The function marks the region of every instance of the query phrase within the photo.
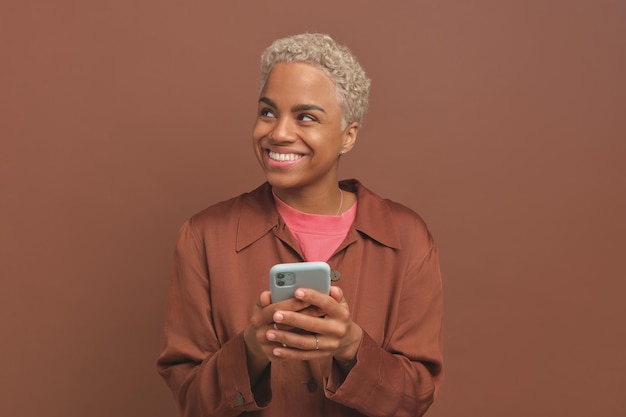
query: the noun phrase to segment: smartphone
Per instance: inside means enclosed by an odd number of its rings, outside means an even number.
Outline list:
[[[298,288],[309,288],[327,294],[330,292],[330,266],[325,262],[298,262],[294,263],[275,264],[270,270],[270,282],[271,300],[273,303],[294,297],[294,291]]]

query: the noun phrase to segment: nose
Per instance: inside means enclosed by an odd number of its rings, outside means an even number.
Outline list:
[[[277,119],[270,136],[274,143],[292,142],[296,139],[296,135],[295,130],[293,125],[289,119],[284,117]]]

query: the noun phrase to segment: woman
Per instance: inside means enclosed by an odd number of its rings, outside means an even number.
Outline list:
[[[369,80],[350,51],[323,34],[303,34],[275,41],[263,54],[258,114],[253,133],[253,148],[268,181],[254,191],[212,206],[192,217],[182,226],[177,245],[165,329],[165,348],[158,362],[159,372],[171,388],[182,416],[404,416],[422,415],[431,404],[443,379],[441,343],[442,295],[437,249],[423,221],[411,209],[377,196],[355,180],[338,181],[339,157],[353,149],[368,100]],[[271,304],[267,276],[272,264],[303,261],[327,261],[335,278],[329,296],[307,288],[296,291],[295,298]]]

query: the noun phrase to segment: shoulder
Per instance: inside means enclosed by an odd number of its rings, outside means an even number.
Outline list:
[[[403,204],[390,199],[381,197],[355,180],[350,180],[349,183],[358,194],[357,224],[360,229],[372,237],[392,247],[402,247],[411,246],[416,243],[420,246],[430,246],[432,238],[425,221],[417,212]]]
[[[203,228],[209,226],[213,227],[230,225],[234,222],[238,222],[243,210],[256,211],[268,205],[268,198],[265,196],[270,192],[267,183],[266,183],[253,190],[214,204],[200,211],[189,218],[186,223],[188,223],[194,227]]]
[[[389,208],[392,213],[394,221],[400,225],[411,225],[415,228],[419,230],[426,231],[428,230],[426,223],[422,217],[414,210],[400,203],[390,199],[383,199]]]
[[[433,245],[433,241],[431,233],[424,219],[414,210],[402,204],[390,199],[384,199],[391,213],[391,223],[403,247],[411,247],[415,245],[423,249],[430,249]]]

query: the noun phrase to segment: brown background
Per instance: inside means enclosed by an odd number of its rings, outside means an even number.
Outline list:
[[[351,47],[373,79],[371,106],[356,149],[343,160],[342,177],[356,177],[381,195],[403,202],[423,215],[441,247],[446,299],[445,347],[448,379],[429,416],[626,416],[626,324],[624,251],[626,247],[626,154],[624,120],[626,112],[626,3],[620,0],[335,2],[119,0],[115,1],[3,1],[0,6],[1,268],[0,416],[83,416],[174,417],[170,395],[153,368],[161,346],[161,323],[174,240],[179,225],[192,214],[210,204],[253,188],[263,179],[251,152],[250,138],[255,112],[259,54],[274,38],[304,31],[326,31]]]

